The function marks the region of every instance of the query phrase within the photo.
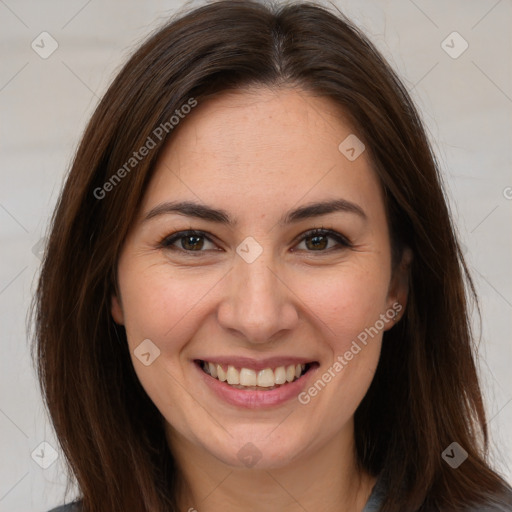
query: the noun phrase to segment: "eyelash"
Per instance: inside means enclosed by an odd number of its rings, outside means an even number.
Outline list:
[[[195,257],[206,251],[202,250],[195,251],[187,250],[173,246],[173,244],[181,239],[192,236],[196,236],[203,237],[212,243],[214,243],[207,235],[205,232],[196,230],[186,230],[184,231],[180,231],[170,235],[165,236],[158,244],[158,248],[174,251],[179,251],[187,255]],[[326,236],[333,239],[338,243],[338,247],[322,250],[315,251],[313,250],[306,250],[306,252],[310,252],[329,253],[334,250],[339,250],[352,247],[351,243],[346,237],[335,231],[323,228],[315,228],[304,233],[299,237],[298,244],[309,238],[316,236]]]

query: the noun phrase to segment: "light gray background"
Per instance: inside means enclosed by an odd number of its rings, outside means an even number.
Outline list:
[[[32,369],[25,326],[27,310],[33,292],[40,262],[34,247],[44,235],[47,222],[85,124],[113,76],[140,40],[184,4],[176,1],[66,0],[32,1],[0,0],[1,69],[0,74],[0,140],[1,150],[0,185],[0,237],[2,262],[0,266],[1,370],[0,412],[0,510],[14,512],[42,512],[63,501],[65,480],[61,457],[47,469],[41,469],[30,456],[43,440],[58,449],[40,397]],[[360,1],[336,1],[340,9],[361,26],[398,71],[421,110],[445,175],[453,211],[480,296],[483,312],[480,364],[488,409],[494,463],[512,484],[512,350],[510,340],[512,321],[511,239],[512,185],[511,165],[512,127],[512,4],[510,0]],[[30,45],[44,30],[51,34],[60,46],[48,59],[42,59]],[[454,60],[440,45],[455,30],[470,44],[467,50]],[[447,44],[460,51],[461,39],[448,39]]]

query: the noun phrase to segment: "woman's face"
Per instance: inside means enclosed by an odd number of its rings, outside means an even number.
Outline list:
[[[126,240],[118,265],[120,296],[112,298],[113,319],[125,325],[133,365],[144,389],[167,421],[170,442],[210,455],[233,466],[279,467],[321,449],[335,439],[353,440],[353,415],[372,381],[379,359],[383,331],[393,327],[393,313],[405,299],[405,284],[391,273],[391,249],[382,190],[365,151],[333,102],[292,88],[273,91],[263,88],[228,93],[200,104],[180,124],[160,158],[144,198],[140,214]],[[306,233],[314,229],[330,230],[316,234]]]

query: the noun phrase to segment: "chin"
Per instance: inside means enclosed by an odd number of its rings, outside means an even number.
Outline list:
[[[217,444],[213,446],[204,445],[204,448],[208,451],[216,458],[226,464],[235,468],[258,469],[265,470],[282,468],[287,466],[293,461],[304,446],[299,440],[293,440],[288,437],[285,444],[282,439],[270,439],[268,431],[259,436],[233,436],[224,447]]]

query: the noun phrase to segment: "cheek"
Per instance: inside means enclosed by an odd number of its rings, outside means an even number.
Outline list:
[[[318,426],[324,431],[333,434],[350,420],[367,391],[373,379],[379,361],[383,331],[381,316],[386,311],[388,282],[385,275],[375,272],[361,271],[361,267],[354,267],[346,271],[338,272],[329,279],[317,279],[314,286],[308,289],[308,299],[312,305],[312,312],[319,320],[316,324],[322,331],[318,338],[331,355],[310,385],[299,398],[299,402],[317,411],[323,422],[323,426]]]
[[[197,314],[197,310],[203,296],[210,287],[208,278],[197,278],[197,287],[193,278],[186,279],[179,279],[176,274],[172,275],[166,267],[160,268],[151,267],[144,269],[125,269],[127,277],[121,287],[125,325],[129,338],[130,345],[138,340],[148,338],[154,340],[163,349],[168,349],[169,340],[181,340],[183,336],[177,336],[177,332],[181,330],[188,324],[187,319]]]
[[[139,381],[152,401],[161,412],[167,414],[167,421],[187,429],[183,418],[191,418],[197,408],[183,389],[182,383],[184,378],[180,357],[183,348],[198,327],[193,318],[201,311],[201,298],[209,287],[191,286],[191,280],[180,279],[170,273],[168,267],[151,266],[122,267],[124,280],[120,280],[125,326],[132,362]],[[149,361],[145,360],[142,354],[150,352]],[[149,340],[157,347],[157,351],[145,341]],[[204,280],[198,277],[196,281],[204,284]]]
[[[331,347],[337,353],[344,352],[351,343],[359,334],[375,324],[381,314],[385,312],[387,304],[387,295],[389,280],[389,276],[362,265],[350,265],[332,272],[315,279],[309,279],[308,284],[304,283],[303,289],[307,290],[304,296],[304,301],[309,304],[314,315],[321,320]]]

